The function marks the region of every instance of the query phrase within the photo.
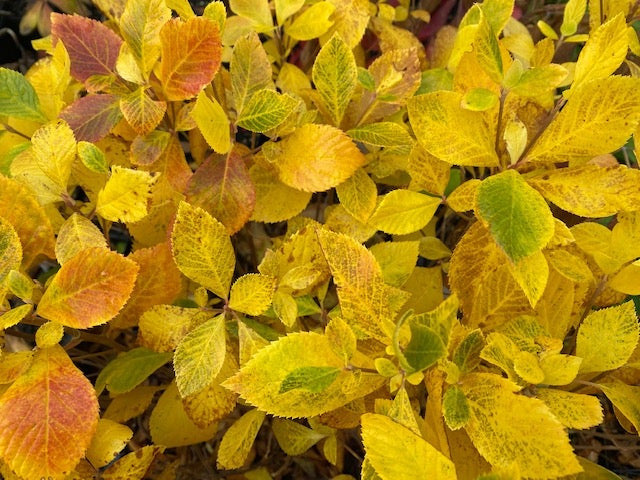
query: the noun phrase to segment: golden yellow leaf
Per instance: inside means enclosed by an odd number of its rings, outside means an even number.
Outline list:
[[[412,480],[416,478],[431,478],[435,480],[456,480],[455,465],[434,447],[422,438],[390,418],[382,415],[367,413],[361,417],[363,441],[366,453],[365,457],[382,480]]]
[[[298,128],[291,134],[276,144],[265,144],[270,146],[265,152],[268,159],[274,161],[278,168],[280,180],[290,187],[309,192],[325,191],[340,184],[354,174],[357,169],[365,164],[366,160],[364,156],[345,133],[333,127],[327,125],[307,124]]]
[[[78,213],[74,213],[63,224],[58,233],[55,249],[57,261],[62,265],[72,258],[77,253],[87,248],[96,247],[100,247],[107,248],[106,239],[100,230],[90,220]]]
[[[96,212],[105,219],[113,221],[134,222],[141,220],[148,214],[148,202],[151,195],[151,191],[156,179],[153,174],[139,170],[135,170],[114,165],[109,179],[102,190],[98,194]]]
[[[203,90],[198,94],[195,105],[190,114],[210,147],[216,152],[223,154],[228,152],[231,147],[230,136],[230,123],[225,112],[215,98],[210,98]]]
[[[214,436],[218,429],[218,423],[214,422],[206,428],[199,428],[188,416],[185,411],[175,382],[172,382],[161,396],[151,414],[149,422],[150,432],[154,444],[162,445],[168,448],[195,444],[209,440]]]
[[[237,279],[232,286],[230,294],[229,308],[250,315],[256,316],[262,314],[269,308],[276,285],[275,279],[269,276],[258,274],[247,274]]]
[[[612,403],[637,430],[640,431],[640,415],[638,411],[638,405],[640,402],[640,387],[636,386],[628,385],[617,379],[613,379],[613,381],[603,383],[598,385]]]
[[[419,143],[431,154],[441,160],[454,165],[477,166],[497,166],[498,158],[494,147],[495,135],[491,130],[484,113],[466,110],[461,107],[462,94],[455,92],[439,91],[414,97],[408,101],[409,118]]]
[[[543,253],[540,251],[525,257],[514,264],[509,263],[513,275],[516,280],[529,300],[530,304],[534,308],[542,296],[548,281],[549,271],[549,267]]]
[[[44,348],[51,347],[58,344],[64,335],[64,327],[60,323],[54,322],[46,322],[38,328],[35,335],[36,343],[39,348]]]
[[[143,447],[124,456],[108,468],[102,474],[103,480],[142,480],[148,471],[156,457],[164,451],[165,447],[161,446],[152,445]]]
[[[233,424],[225,433],[223,437],[218,451],[217,464],[218,468],[227,469],[241,468],[247,459],[254,442],[256,436],[265,418],[265,412],[257,409],[250,410],[237,420]]]
[[[377,196],[377,188],[375,183],[369,176],[364,169],[358,169],[351,177],[337,186],[336,191],[341,204],[349,213],[362,222],[366,222],[373,212],[376,206]]]
[[[267,88],[273,89],[272,72],[271,63],[259,37],[255,32],[252,31],[246,36],[239,38],[235,44],[230,64],[231,86],[236,113],[239,115],[243,110],[245,105],[253,94],[258,91]]]
[[[640,171],[621,165],[605,167],[589,164],[583,166],[553,170],[544,174],[528,179],[529,184],[535,188],[548,200],[565,210],[582,217],[596,218],[610,216],[622,211],[635,211],[640,200],[640,192],[637,186],[640,181]]]
[[[412,233],[417,231],[424,227],[430,221],[441,202],[440,198],[430,196],[404,189],[396,189],[384,196],[369,219],[368,223],[378,229],[390,234],[402,235]]]
[[[544,379],[542,383],[546,385],[568,385],[574,380],[578,374],[582,360],[581,358],[569,355],[555,353],[546,354],[540,358],[540,366],[544,374]]]
[[[111,462],[125,446],[134,434],[129,427],[105,418],[99,420],[96,431],[86,453],[86,457],[95,468],[100,468],[105,466]]]
[[[322,36],[332,26],[333,21],[329,19],[336,7],[329,1],[321,1],[312,5],[298,16],[285,31],[289,36],[297,40],[309,40]]]
[[[382,242],[375,245],[370,249],[380,267],[384,281],[390,285],[401,287],[408,280],[416,266],[418,255],[418,241],[400,241],[398,242]]]
[[[139,322],[138,343],[141,345],[157,352],[169,352],[174,350],[184,336],[194,328],[205,321],[210,318],[210,313],[198,309],[186,308],[170,305],[155,305],[141,315]]]
[[[608,286],[616,291],[631,295],[640,295],[640,261],[637,260],[624,267],[609,281]]]
[[[141,87],[120,99],[120,109],[126,120],[137,133],[141,135],[146,135],[155,129],[163,118],[166,111],[167,106],[166,102],[154,100],[147,94],[145,87]]]
[[[9,274],[12,270],[19,270],[21,263],[23,254],[22,249],[22,245],[19,237],[11,223],[0,216],[0,298],[1,300],[2,285]]]
[[[542,401],[516,394],[520,388],[510,381],[494,374],[479,373],[466,375],[461,387],[469,402],[471,415],[465,429],[477,449],[493,467],[508,468],[513,463],[517,464],[522,475],[529,478],[552,478],[581,472],[582,470],[572,450],[568,436],[562,425],[545,405]],[[522,436],[523,428],[528,432],[526,436]]]
[[[567,104],[535,142],[525,157],[529,161],[539,163],[553,163],[570,161],[574,164],[583,163],[598,155],[611,152],[624,145],[633,132],[640,118],[640,79],[616,76],[587,82],[575,90]]]
[[[292,420],[277,418],[272,421],[271,425],[273,433],[280,447],[286,454],[292,456],[303,455],[308,449],[327,436],[327,435],[316,431]]]
[[[471,210],[475,207],[476,201],[477,188],[481,183],[481,181],[477,179],[471,179],[464,182],[451,193],[446,200],[447,205],[457,212],[463,212]]]
[[[593,372],[600,372],[615,369],[625,364],[633,352],[638,342],[640,331],[633,301],[628,301],[620,305],[592,312],[585,318],[577,333],[576,356],[583,358],[580,368],[580,373]]]
[[[156,392],[160,390],[160,387],[152,386],[138,386],[129,392],[123,393],[116,396],[112,399],[103,415],[103,419],[108,419],[118,423],[124,423],[141,414],[148,408]]]
[[[182,201],[179,205],[175,222],[171,234],[171,245],[174,258],[179,269],[189,278],[205,287],[221,298],[227,298],[235,265],[235,256],[232,244],[225,227],[205,211]]]
[[[536,393],[536,397],[544,402],[554,415],[565,427],[575,429],[587,429],[600,424],[603,419],[603,413],[601,404],[597,397],[589,395],[578,394],[555,389],[543,388],[539,388]]]

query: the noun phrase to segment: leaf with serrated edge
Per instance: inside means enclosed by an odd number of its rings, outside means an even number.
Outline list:
[[[5,68],[0,68],[0,114],[17,118],[21,118],[38,121],[45,121],[46,119],[40,107],[40,102],[37,94],[33,87],[21,73]]]
[[[456,476],[454,464],[433,446],[410,430],[386,416],[370,413],[366,413],[361,417],[363,441],[367,459],[382,480],[412,480],[418,478],[429,478],[435,480],[455,480]]]
[[[120,96],[109,94],[92,94],[78,99],[66,108],[60,113],[60,117],[67,122],[72,129],[78,141],[98,142],[110,132],[122,118],[122,114],[119,104]]]
[[[478,373],[465,376],[461,387],[469,402],[471,415],[465,429],[480,454],[495,467],[508,468],[514,462],[519,466],[520,472],[524,477],[545,479],[578,473],[582,470],[573,452],[565,429],[541,400],[516,394],[520,387],[496,374]],[[528,434],[524,437],[522,433],[524,428]]]
[[[216,377],[222,367],[226,352],[226,341],[224,316],[218,316],[203,323],[188,334],[181,340],[176,349],[173,362],[176,375],[176,381],[180,394],[183,398],[189,395],[196,393],[204,388],[210,383],[211,379]]]
[[[637,345],[640,331],[633,301],[629,301],[620,305],[599,310],[591,313],[584,319],[577,333],[576,348],[576,356],[581,357],[583,361],[580,367],[580,373],[593,372],[600,372],[614,369],[620,367],[626,363]]]
[[[254,93],[246,103],[242,111],[237,120],[237,125],[252,132],[263,133],[278,126],[291,114],[298,103],[295,99],[287,94],[282,94],[270,89],[263,89]]]
[[[127,121],[139,135],[146,135],[156,128],[164,116],[167,107],[166,102],[153,100],[145,91],[145,87],[140,87],[135,91],[125,96],[120,99],[120,109]]]
[[[87,248],[96,247],[102,247],[107,249],[106,239],[98,227],[85,217],[77,213],[75,213],[64,222],[58,233],[55,249],[57,261],[62,265],[72,258],[74,255]]]
[[[357,376],[352,372],[343,370],[344,360],[334,353],[327,337],[315,333],[306,332],[302,333],[292,333],[261,349],[244,365],[238,373],[223,383],[225,387],[237,393],[249,403],[273,415],[289,417],[306,417],[313,416],[333,410],[374,390],[380,386],[385,379],[377,375],[362,374]],[[338,377],[324,391],[316,392],[297,388],[279,394],[283,380],[298,367],[334,367],[340,369]]]
[[[177,216],[171,234],[171,245],[175,261],[179,269],[189,278],[205,287],[221,298],[227,298],[235,265],[235,255],[231,241],[224,226],[203,210],[181,201],[178,208]]]
[[[611,402],[637,430],[640,430],[640,413],[638,409],[640,402],[640,386],[628,385],[617,379],[613,378],[612,381],[602,383],[599,386]]]
[[[5,218],[0,217],[0,287],[11,270],[18,270],[22,260],[22,246],[18,235],[12,225]],[[0,288],[0,299],[1,295],[2,290]]]
[[[38,306],[37,312],[40,316],[73,328],[86,328],[107,322],[118,313],[130,296],[138,271],[138,266],[132,261],[101,247],[93,247],[82,251],[65,263],[48,286]]]
[[[246,314],[255,316],[263,313],[268,309],[271,304],[276,285],[276,280],[272,277],[266,275],[256,274],[247,274],[237,279],[231,288],[230,297],[229,308]]]
[[[565,427],[573,429],[587,429],[599,425],[603,420],[603,414],[602,407],[598,398],[594,396],[574,393],[554,389],[544,388],[539,388],[536,393],[536,397],[543,401],[549,408],[553,414]]]
[[[112,174],[102,190],[98,194],[96,212],[105,219],[113,221],[134,222],[141,220],[148,214],[148,202],[151,196],[151,190],[156,180],[152,174],[144,171],[125,168],[114,165],[112,169]]]
[[[12,470],[24,478],[43,478],[64,479],[82,457],[90,442],[98,422],[98,402],[91,384],[73,364],[61,346],[36,351],[31,367],[9,387],[0,399],[0,456]]]
[[[377,188],[375,183],[369,176],[364,169],[358,169],[351,177],[337,186],[336,191],[340,202],[349,213],[362,222],[366,222],[373,212],[376,206],[377,196]]]
[[[239,39],[235,44],[230,64],[231,85],[236,113],[240,114],[249,98],[256,92],[262,89],[269,88],[273,88],[271,63],[259,37],[254,31],[246,36]]]

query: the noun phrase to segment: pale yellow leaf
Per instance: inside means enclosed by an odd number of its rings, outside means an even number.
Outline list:
[[[539,388],[536,393],[536,397],[543,401],[549,408],[553,414],[565,427],[575,429],[587,429],[599,425],[603,419],[603,413],[601,404],[597,397],[589,395],[578,394],[555,389]]]
[[[152,173],[122,167],[114,165],[109,179],[102,190],[98,194],[96,212],[105,219],[113,221],[134,222],[141,220],[148,214],[148,204],[151,194],[151,190],[156,180]]]
[[[223,437],[218,451],[217,464],[218,468],[223,469],[230,469],[241,468],[246,461],[255,440],[257,434],[265,418],[265,412],[257,409],[250,410],[237,420],[233,424],[225,433]]]

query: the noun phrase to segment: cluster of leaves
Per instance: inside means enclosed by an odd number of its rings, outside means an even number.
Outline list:
[[[172,448],[207,442],[220,470],[237,470],[230,478],[269,479],[274,472],[254,461],[256,436],[267,427],[290,458],[310,451],[335,479],[347,480],[345,454],[355,431],[360,432],[365,452],[360,475],[366,480],[559,478],[618,478],[573,453],[568,431],[593,428],[603,422],[603,401],[609,402],[624,430],[640,429],[640,331],[632,297],[640,292],[640,172],[611,155],[626,145],[640,123],[640,67],[626,59],[629,50],[640,56],[637,33],[630,26],[638,2],[622,0],[568,1],[559,34],[540,21],[544,38],[535,43],[527,27],[512,17],[513,0],[486,0],[469,8],[458,26],[442,27],[426,51],[419,39],[401,25],[429,22],[429,12],[365,0],[231,0],[229,17],[223,2],[213,1],[197,17],[186,0],[95,0],[108,19],[103,23],[76,15],[51,14],[51,35],[33,44],[47,54],[24,75],[0,68],[0,113],[3,123],[0,153],[0,323],[6,343],[0,358],[0,468],[5,479],[76,478],[139,479]],[[558,49],[569,42],[582,47],[575,62],[554,63]],[[168,464],[159,478],[175,478],[181,457]],[[588,6],[589,24],[579,33]]]

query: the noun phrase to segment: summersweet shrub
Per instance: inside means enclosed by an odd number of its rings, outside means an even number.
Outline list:
[[[548,23],[538,23],[545,37],[535,44],[527,27],[512,17],[513,0],[487,0],[468,9],[457,28],[445,25],[426,48],[404,25],[428,22],[428,12],[364,0],[230,0],[231,14],[216,0],[197,17],[186,0],[99,0],[107,21],[53,13],[50,36],[33,43],[46,54],[26,74],[0,69],[0,112],[3,122],[0,170],[0,321],[7,342],[0,358],[0,457],[4,479],[74,478],[139,479],[160,464],[159,479],[175,478],[185,457],[168,449],[207,442],[204,461],[231,478],[268,479],[276,468],[253,447],[262,429],[289,457],[310,457],[305,473],[350,479],[345,451],[363,451],[361,477],[368,480],[556,478],[583,474],[585,479],[616,477],[574,453],[568,432],[595,427],[603,421],[603,403],[631,433],[640,428],[639,325],[631,296],[640,294],[640,174],[626,145],[640,122],[640,66],[625,60],[629,49],[640,56],[637,34],[630,25],[638,2],[594,0],[585,21],[586,0],[568,1],[559,36]],[[579,50],[574,62],[554,63],[560,46]]]

